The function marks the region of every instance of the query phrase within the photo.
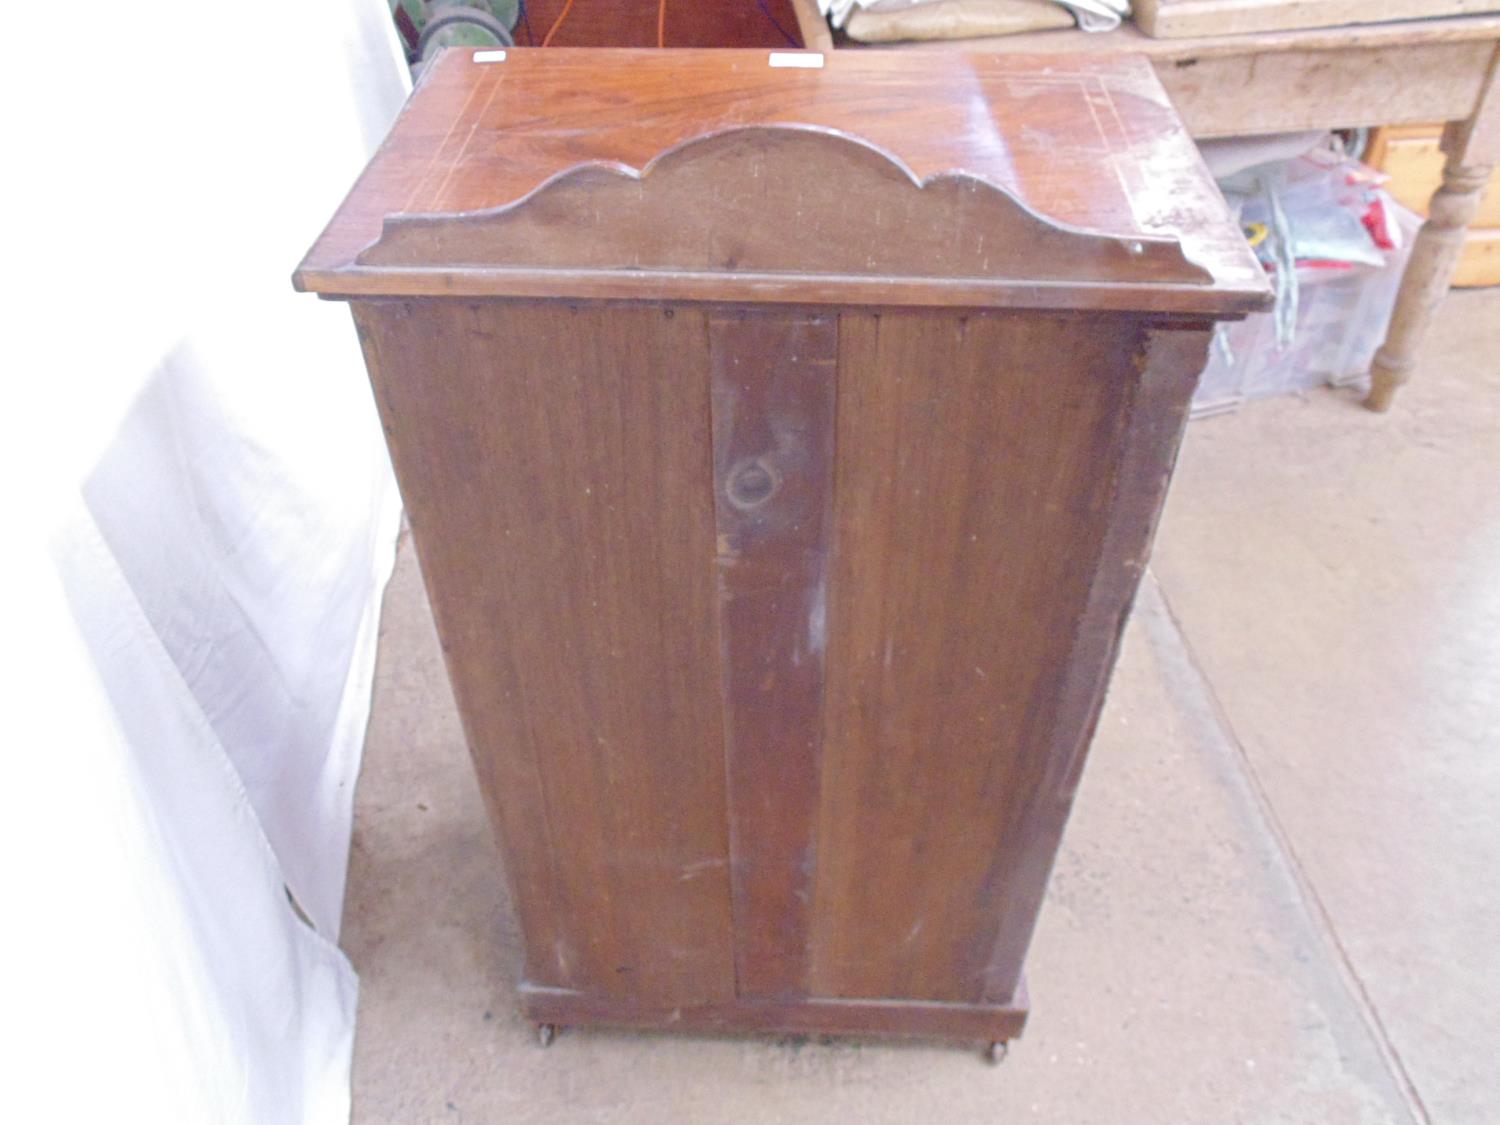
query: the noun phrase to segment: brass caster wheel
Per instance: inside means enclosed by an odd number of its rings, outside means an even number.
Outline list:
[[[556,1025],[548,1023],[537,1024],[537,1037],[540,1046],[544,1048],[549,1047],[554,1041],[558,1030]]]
[[[1006,1057],[1008,1053],[1008,1043],[1004,1041],[992,1041],[985,1048],[984,1055],[985,1061],[992,1066],[1000,1064]]]

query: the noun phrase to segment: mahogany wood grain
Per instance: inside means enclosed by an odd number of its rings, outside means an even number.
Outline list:
[[[713,500],[704,478],[710,459],[708,357],[702,319],[653,308],[619,309],[448,301],[365,303],[355,307],[431,603],[483,790],[503,838],[526,943],[528,981],[616,997],[651,997],[684,1004],[728,1000],[733,994],[717,604]]]
[[[380,239],[358,255],[357,265],[393,269],[472,269],[489,267],[615,271],[672,270],[724,275],[789,273],[950,279],[1017,278],[1040,281],[1115,279],[1211,286],[1213,275],[1185,258],[1175,238],[1103,236],[1061,227],[982,180],[962,173],[942,173],[919,182],[899,160],[859,139],[806,127],[747,126],[694,138],[659,155],[641,170],[589,164],[562,172],[514,204],[460,216],[411,214],[387,217]]]
[[[1017,979],[985,981],[995,917],[1011,908],[1012,873],[1045,843],[1009,833],[1019,807],[1063,799],[1044,784],[1062,679],[1074,660],[1099,671],[1105,652],[1071,650],[1096,572],[1116,563],[1100,556],[1140,325],[1110,318],[985,314],[956,319],[897,313],[842,318],[835,547],[829,609],[830,648],[813,943],[815,995],[868,998],[890,996],[966,1004],[1013,989]]]
[[[762,0],[667,0],[665,42],[668,48],[732,48],[800,46],[787,38],[799,38],[799,16],[790,0]],[[658,0],[577,0],[549,49],[580,47],[609,48],[656,48]],[[560,14],[565,0],[527,0],[526,6],[535,42],[528,40],[523,26],[515,37],[519,46],[537,46]]]
[[[1005,1003],[943,1004],[890,999],[875,1001],[817,998],[785,1002],[744,999],[728,1005],[662,1006],[524,985],[519,990],[525,1016],[539,1024],[600,1026],[652,1030],[695,1031],[709,1033],[742,1032],[837,1035],[903,1039],[918,1038],[1003,1042],[1021,1035],[1026,1021],[1029,1001],[1023,987],[1014,999]]]
[[[301,286],[351,300],[481,787],[496,825],[527,951],[521,1003],[536,1021],[636,1027],[1012,1038],[1026,1019],[1021,967],[1159,508],[1212,322],[1263,303],[1267,287],[1148,68],[1142,62],[835,55],[823,70],[773,71],[763,53],[548,51],[493,67],[445,53],[297,275]]]
[[[825,609],[838,316],[744,312],[712,314],[708,320],[714,439],[714,492],[718,513],[718,550],[733,900],[738,995],[766,999],[807,995],[808,922],[815,862],[814,827],[824,685]]]
[[[773,68],[765,51],[517,51],[500,63],[475,63],[469,51],[447,51],[429,71],[385,143],[299,269],[299,286],[330,295],[392,294],[633,297],[941,304],[954,303],[1179,308],[1185,300],[1202,312],[1244,312],[1266,301],[1265,281],[1150,67],[1142,60],[953,54],[833,52],[819,69]],[[391,216],[447,215],[466,228],[475,213],[507,208],[564,172],[596,165],[638,172],[679,145],[729,129],[797,126],[858,139],[922,181],[956,173],[1010,195],[1051,223],[1128,242],[1176,239],[1188,259],[1207,272],[1208,284],[1176,285],[1153,269],[1154,249],[1135,261],[1106,261],[1090,278],[1064,287],[1037,273],[1054,255],[1032,253],[1027,270],[997,258],[986,275],[920,285],[878,263],[860,271],[828,267],[810,278],[795,258],[770,268],[686,273],[648,256],[631,276],[600,270],[586,252],[599,228],[564,222],[550,209],[533,221],[572,245],[574,256],[550,254],[550,272],[515,268],[502,238],[481,263],[447,261],[441,245],[425,260],[421,238],[405,246],[397,265],[359,264]],[[884,195],[852,194],[813,164],[762,181],[804,194],[817,217],[844,210],[847,225],[866,215],[865,245],[878,246]],[[814,223],[799,229],[792,195],[783,189],[742,219],[748,246],[790,229],[817,236]],[[610,191],[611,178],[584,171],[586,186]],[[710,198],[680,221],[714,209]],[[830,160],[847,147],[829,144]]]

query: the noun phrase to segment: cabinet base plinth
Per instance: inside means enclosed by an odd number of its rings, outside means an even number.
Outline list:
[[[523,1013],[530,1022],[547,1025],[692,1032],[755,1033],[948,1040],[966,1042],[1003,1042],[1021,1036],[1028,1010],[1024,981],[1011,1000],[997,1003],[967,1004],[917,1001],[808,998],[781,1001],[742,999],[722,1003],[676,1008],[645,1006],[631,1000],[523,984],[518,988]]]

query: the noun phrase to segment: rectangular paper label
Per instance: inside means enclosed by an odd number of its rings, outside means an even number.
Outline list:
[[[824,68],[824,55],[819,52],[771,52],[769,56],[769,65],[773,68],[794,68],[817,69]]]

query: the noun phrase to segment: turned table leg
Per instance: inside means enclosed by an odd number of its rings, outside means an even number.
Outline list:
[[[1376,412],[1389,410],[1397,390],[1410,376],[1420,345],[1436,307],[1447,292],[1460,257],[1468,227],[1475,214],[1500,148],[1500,84],[1497,79],[1498,50],[1470,118],[1449,123],[1443,132],[1442,149],[1446,157],[1442,184],[1432,198],[1428,218],[1418,233],[1401,284],[1387,336],[1372,362],[1371,388],[1364,405]]]
[[[1443,173],[1443,181],[1429,205],[1429,216],[1419,231],[1401,285],[1387,336],[1372,363],[1371,386],[1365,405],[1378,413],[1389,409],[1398,388],[1408,380],[1431,317],[1448,290],[1464,246],[1467,229],[1478,208],[1482,191],[1490,176],[1492,165],[1459,163],[1450,154]]]

